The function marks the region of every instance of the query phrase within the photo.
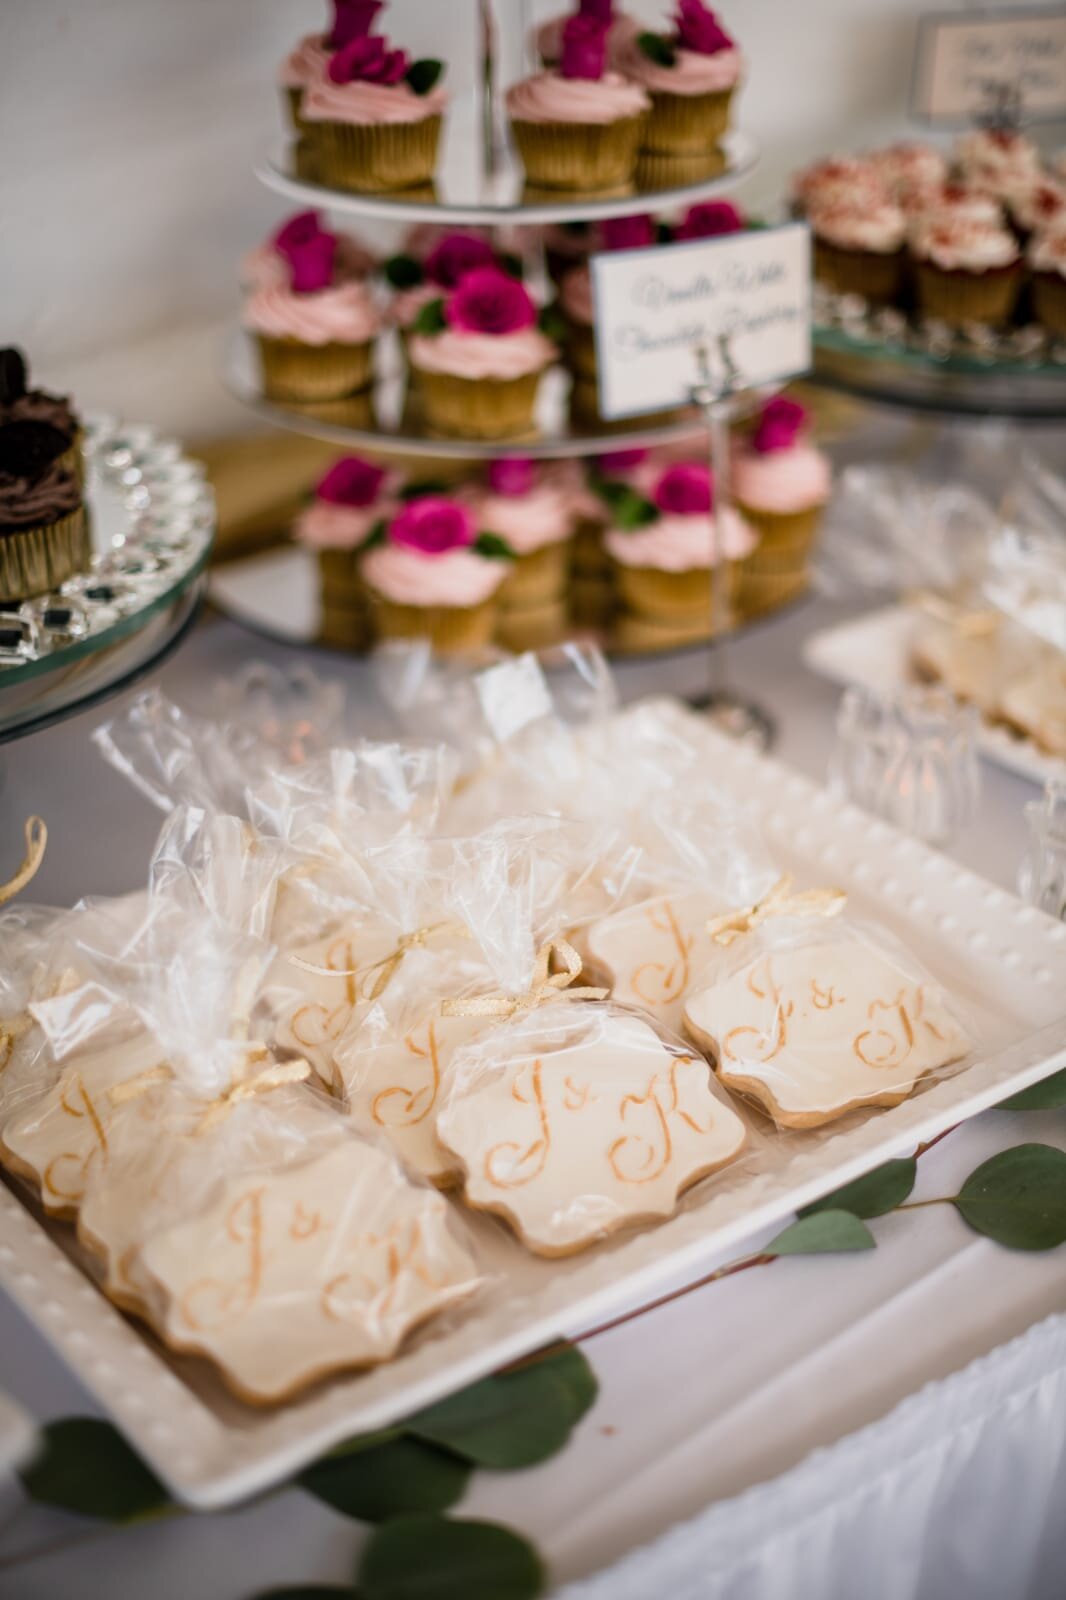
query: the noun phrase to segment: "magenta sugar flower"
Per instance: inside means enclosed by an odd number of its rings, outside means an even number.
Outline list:
[[[730,201],[720,200],[693,205],[675,228],[674,236],[676,240],[696,240],[730,234],[744,229],[745,222],[738,208]]]
[[[470,272],[476,269],[495,266],[495,254],[488,240],[468,233],[454,232],[446,235],[438,241],[425,260],[424,269],[429,280],[443,288],[452,289]]]
[[[319,232],[298,245],[290,245],[285,255],[289,270],[291,288],[297,293],[311,293],[328,287],[332,281],[337,240],[334,235],[324,232]]]
[[[487,471],[487,480],[490,488],[495,494],[506,497],[519,497],[528,493],[533,487],[535,472],[534,462],[529,457],[503,457],[492,460]]]
[[[609,251],[618,251],[648,247],[656,242],[655,225],[652,217],[645,214],[606,219],[602,224],[602,235],[605,248]]]
[[[599,470],[604,476],[631,471],[643,463],[649,455],[649,449],[638,447],[603,453],[596,458],[596,463]]]
[[[385,0],[333,0],[333,24],[326,41],[330,49],[339,50],[356,38],[364,37],[370,34],[379,12],[383,9]]]
[[[734,42],[721,25],[715,13],[699,0],[679,0],[676,22],[678,41],[682,47],[695,53],[711,55],[733,47]]]
[[[783,396],[778,396],[769,401],[763,409],[752,439],[754,449],[761,454],[791,448],[807,423],[808,414],[803,404]]]
[[[391,543],[415,550],[427,555],[440,555],[472,545],[476,537],[476,529],[470,510],[451,499],[441,496],[425,496],[409,503],[388,525],[388,538]]]
[[[610,25],[613,20],[613,0],[580,0],[579,7],[579,13],[583,16],[592,18],[604,26]]]
[[[607,30],[604,24],[594,16],[578,14],[568,19],[563,29],[561,58],[559,68],[561,76],[568,79],[600,80],[606,67]]]
[[[537,318],[536,305],[523,285],[498,268],[493,266],[476,269],[465,276],[445,301],[444,312],[447,323],[453,328],[462,332],[501,336],[520,332],[535,325]]]
[[[287,257],[293,248],[299,248],[323,231],[319,215],[315,210],[306,210],[291,217],[274,234],[271,243],[277,252]]]
[[[664,471],[654,488],[653,499],[656,506],[665,513],[679,515],[696,515],[710,512],[713,502],[711,473],[709,467],[687,463],[682,463],[670,467]]]
[[[385,477],[385,470],[361,457],[349,456],[340,459],[329,469],[316,486],[316,498],[332,503],[355,507],[366,507],[372,504],[377,497]]]
[[[401,82],[409,70],[410,60],[405,50],[390,50],[386,41],[382,36],[361,36],[353,39],[332,56],[327,69],[329,80],[338,84],[362,81],[391,86]]]

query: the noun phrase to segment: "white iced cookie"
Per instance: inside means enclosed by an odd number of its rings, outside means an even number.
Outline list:
[[[716,1058],[717,1074],[724,1084],[759,1101],[782,1126],[813,1129],[861,1106],[895,1106],[911,1094],[922,1077],[962,1057],[969,1046],[936,987],[912,982],[888,958],[852,939],[803,944],[758,955],[749,966],[687,1000],[684,1012],[685,1027],[696,1042]]]
[[[231,1389],[252,1403],[272,1403],[335,1371],[389,1360],[410,1331],[477,1287],[477,1270],[471,1256],[449,1231],[447,1202],[432,1191],[411,1185],[388,1153],[351,1138],[299,1166],[224,1182],[214,1202],[198,1215],[151,1238],[141,1249],[141,1265],[165,1301],[159,1327],[173,1347],[206,1355],[218,1365]]]
[[[643,1007],[672,1029],[679,1027],[684,997],[692,977],[693,959],[701,945],[706,948],[706,920],[722,907],[704,892],[663,896],[625,909],[599,921],[589,928],[586,941],[587,963],[594,980],[608,983],[614,1000]]]
[[[148,1034],[106,1050],[79,1052],[62,1070],[59,1078],[29,1110],[13,1117],[4,1127],[0,1150],[0,1158],[7,1167],[32,1181],[39,1189],[44,1209],[54,1216],[71,1217],[76,1214],[91,1180],[109,1165],[111,1128],[117,1109],[111,1090],[161,1063],[160,1045]]]
[[[958,699],[974,705],[987,717],[996,717],[1005,690],[1012,681],[1032,667],[1038,658],[1039,648],[1034,641],[1004,626],[968,634],[948,623],[927,619],[922,622],[914,637],[911,652],[913,664],[920,678],[943,683]]]
[[[1015,680],[1004,690],[1000,704],[1000,713],[1017,731],[1030,738],[1045,752],[1056,757],[1066,757],[1066,662],[1049,657],[1041,668]]]
[[[637,1018],[604,1012],[599,1027],[585,1028],[572,1043],[538,1053],[525,1052],[461,1079],[438,1120],[438,1138],[463,1163],[467,1203],[505,1216],[531,1251],[548,1257],[575,1253],[622,1226],[670,1216],[686,1187],[737,1157],[747,1137],[739,1117],[713,1094],[705,1061],[668,1050],[651,1027]]]
[[[272,966],[268,984],[279,996],[275,1025],[275,1045],[305,1057],[325,1084],[336,1082],[333,1050],[380,971],[374,964],[388,959],[397,944],[396,934],[380,923],[352,924],[334,934],[279,955]]]

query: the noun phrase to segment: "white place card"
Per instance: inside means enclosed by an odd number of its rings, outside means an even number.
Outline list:
[[[1011,110],[1028,120],[1066,116],[1066,7],[1022,7],[1005,10],[928,14],[920,21],[912,91],[912,112],[925,121],[959,124]]]
[[[721,335],[728,336],[731,355],[746,387],[779,382],[809,369],[811,356],[810,238],[805,223],[789,224],[639,250],[609,252],[591,257],[600,411],[610,421],[688,403],[699,376],[696,351],[703,344],[713,357]]]

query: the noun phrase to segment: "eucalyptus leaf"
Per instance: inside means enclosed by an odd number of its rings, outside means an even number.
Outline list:
[[[638,37],[638,45],[643,54],[655,64],[666,67],[672,67],[676,62],[676,50],[667,38],[652,32],[642,32]]]
[[[385,520],[380,518],[373,526],[364,542],[362,549],[367,550],[381,546],[386,542],[387,532]]]
[[[1057,1109],[1066,1106],[1066,1069],[1046,1078],[1002,1102],[997,1109],[1016,1111],[1042,1110]]]
[[[384,274],[389,284],[395,289],[403,291],[421,285],[424,280],[424,271],[422,265],[412,256],[405,254],[398,254],[385,261]]]
[[[791,1225],[764,1247],[761,1254],[773,1257],[863,1250],[875,1247],[876,1242],[870,1231],[856,1215],[844,1210],[825,1210],[802,1218]]]
[[[442,480],[423,479],[414,481],[402,486],[398,491],[397,496],[402,502],[408,502],[432,495],[447,495],[453,486]]]
[[[366,1600],[533,1600],[543,1592],[544,1572],[535,1550],[521,1537],[499,1524],[424,1516],[396,1518],[377,1529],[364,1550],[358,1573],[358,1589]]]
[[[1012,1147],[987,1160],[971,1174],[953,1201],[966,1222],[976,1231],[1008,1247],[1034,1251],[1050,1249],[1066,1242],[1066,1152],[1049,1145],[1034,1143]]]
[[[564,1344],[553,1347],[550,1351],[529,1358],[527,1365],[546,1367],[552,1377],[562,1384],[568,1393],[572,1407],[572,1420],[575,1425],[594,1404],[598,1393],[598,1384],[594,1371],[582,1351],[574,1344]]]
[[[414,62],[406,74],[406,82],[416,95],[423,96],[427,94],[436,86],[442,75],[444,68],[440,60],[426,58]]]
[[[797,1213],[801,1219],[829,1210],[841,1210],[861,1218],[873,1218],[891,1211],[901,1204],[911,1192],[916,1178],[917,1164],[913,1157],[888,1161],[869,1173],[812,1203]]]
[[[562,344],[568,333],[566,318],[556,305],[547,305],[542,308],[538,316],[537,323],[540,332],[557,344]]]
[[[414,1438],[402,1437],[360,1451],[324,1458],[302,1472],[295,1481],[299,1486],[340,1513],[364,1522],[379,1522],[395,1516],[418,1512],[439,1512],[447,1509],[463,1498],[472,1468],[453,1455]]]
[[[547,1358],[486,1378],[409,1418],[406,1427],[411,1434],[448,1449],[481,1468],[504,1470],[526,1467],[548,1459],[565,1446],[573,1428],[595,1397],[595,1381],[579,1353],[564,1353],[561,1359]]]
[[[499,258],[502,269],[510,276],[520,281],[524,279],[525,273],[525,267],[521,257],[512,252],[503,252]]]
[[[34,1501],[111,1523],[128,1523],[163,1513],[171,1504],[167,1491],[111,1424],[95,1418],[77,1417],[50,1422],[43,1430],[43,1447],[33,1462],[19,1473],[24,1489]]]
[[[604,486],[602,497],[609,507],[615,527],[624,531],[635,531],[653,524],[659,520],[660,514],[656,506],[629,486],[617,483],[609,483]]]
[[[515,560],[515,552],[508,542],[501,536],[491,531],[484,531],[477,536],[473,548],[478,555],[490,559]]]
[[[443,332],[447,326],[442,298],[437,298],[422,306],[412,326],[414,332],[420,335],[433,336]]]

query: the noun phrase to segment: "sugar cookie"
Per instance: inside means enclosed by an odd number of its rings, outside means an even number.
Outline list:
[[[594,979],[609,983],[614,1000],[642,1007],[672,1029],[680,1025],[684,997],[691,982],[693,959],[700,947],[707,945],[705,926],[708,918],[721,908],[718,902],[703,892],[694,892],[663,896],[627,908],[597,922],[588,931],[585,946],[588,966]]]

